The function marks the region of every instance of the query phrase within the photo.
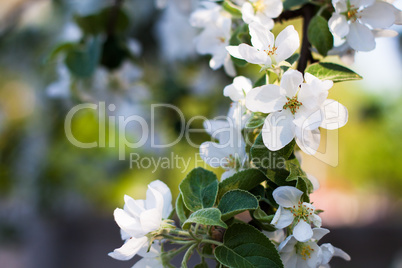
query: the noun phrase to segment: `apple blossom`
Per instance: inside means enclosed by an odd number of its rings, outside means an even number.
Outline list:
[[[283,9],[283,5],[281,0],[251,0],[244,3],[241,8],[243,21],[249,24],[253,22],[257,22],[263,25],[270,30],[273,28],[274,24],[273,18],[278,17],[281,13]]]
[[[395,23],[395,8],[390,4],[382,1],[368,0],[332,0],[335,11],[329,20],[328,23],[330,29],[333,34],[341,38],[345,38],[348,43],[354,50],[361,51],[369,51],[375,49],[375,37],[371,29],[380,28],[387,28]]]
[[[228,46],[226,48],[233,57],[245,60],[250,63],[262,65],[267,68],[272,67],[272,65],[277,65],[291,56],[292,56],[299,46],[299,37],[298,32],[294,29],[293,25],[289,25],[281,32],[277,35],[276,40],[268,28],[256,22],[254,22],[249,25],[252,46],[243,43],[238,46]]]
[[[310,223],[317,227],[321,227],[321,219],[315,212],[315,208],[312,204],[300,201],[303,194],[303,192],[294,187],[288,186],[282,186],[275,189],[273,193],[273,197],[279,207],[271,223],[278,229],[284,228],[292,224],[294,238],[301,242],[304,242],[310,240],[313,234]]]
[[[273,151],[277,151],[289,143],[296,137],[296,141],[300,148],[308,154],[314,154],[319,146],[320,140],[320,132],[317,127],[322,127],[328,129],[336,129],[346,124],[348,116],[346,108],[336,101],[327,99],[328,91],[332,86],[334,82],[327,80],[322,81],[307,72],[305,75],[305,83],[303,83],[303,76],[299,71],[293,70],[288,70],[283,74],[280,86],[274,85],[266,85],[252,89],[248,94],[246,98],[246,107],[254,112],[270,113],[265,120],[262,132],[263,141],[266,147]]]
[[[125,194],[125,204],[124,209],[116,208],[114,212],[114,219],[121,229],[121,234],[122,238],[125,242],[122,247],[118,248],[108,255],[119,260],[126,260],[130,259],[139,252],[141,248],[149,245],[149,238],[148,234],[166,226],[164,219],[167,219],[172,210],[172,196],[169,188],[161,181],[157,180],[150,183],[146,194],[146,200],[135,200]]]
[[[214,3],[209,3],[207,2],[202,4],[204,8],[194,11],[190,18],[190,24],[194,27],[204,28],[200,34],[194,39],[196,50],[199,54],[210,54],[212,57],[209,63],[210,67],[214,70],[216,70],[223,66],[226,73],[230,76],[235,76],[236,72],[232,61],[228,53],[225,48],[229,45],[229,41],[231,36],[231,26],[232,22],[230,18],[222,11],[222,7]]]
[[[234,78],[233,83],[225,87],[223,92],[224,96],[231,98],[232,102],[241,101],[245,101],[245,98],[248,92],[252,89],[252,85],[251,80],[243,76],[239,76]]]
[[[329,230],[322,228],[315,228],[311,231],[313,232],[312,238],[307,241],[303,242],[298,241],[293,235],[288,236],[285,241],[284,241],[279,245],[278,250],[283,263],[285,267],[310,268],[324,267],[328,267],[327,265],[333,256],[338,256],[343,258],[346,260],[350,260],[349,255],[344,252],[340,249],[334,247],[330,244],[324,244],[318,247],[317,243],[321,238],[329,232]]]

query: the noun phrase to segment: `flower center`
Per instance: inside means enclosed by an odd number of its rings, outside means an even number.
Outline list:
[[[349,22],[350,21],[355,22],[361,16],[358,16],[359,10],[359,8],[355,7],[356,6],[350,4],[350,1],[347,1],[347,11],[343,13]]]
[[[226,38],[222,37],[217,37],[218,39],[221,43],[225,43],[226,42]]]
[[[294,115],[299,107],[303,104],[297,100],[297,96],[296,94],[293,98],[287,97],[286,97],[288,101],[283,107],[285,110],[289,108],[289,109],[293,115]]]
[[[346,12],[346,15],[347,19],[353,22],[354,22],[359,18],[361,17],[359,16],[358,15],[359,12],[357,8],[352,8]],[[354,5],[350,6],[353,7],[353,6]]]
[[[300,255],[301,255],[303,260],[307,260],[307,258],[311,258],[311,253],[315,251],[314,250],[311,246],[306,243],[302,243],[298,242],[296,246],[296,253]]]
[[[267,50],[264,50],[264,52],[266,52],[268,56],[278,55],[276,53],[277,47],[273,46],[272,49],[270,45],[269,45]]]
[[[266,8],[266,4],[265,6],[264,0],[259,0],[253,4],[254,9],[256,13],[258,13],[263,12]]]
[[[240,167],[240,162],[239,158],[234,156],[231,154],[225,158],[227,162],[227,163],[224,164],[223,167],[229,169],[236,169]]]
[[[293,215],[298,222],[301,219],[307,222],[308,222],[308,218],[313,215],[314,211],[314,209],[309,207],[307,207],[306,203],[299,202],[297,206],[292,206],[294,207],[290,209]]]

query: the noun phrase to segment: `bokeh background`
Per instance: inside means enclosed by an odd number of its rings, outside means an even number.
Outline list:
[[[193,40],[198,31],[188,24],[188,16],[197,5],[197,1],[175,0],[170,1],[132,0],[119,1],[87,0],[2,0],[0,4],[0,268],[131,267],[135,260],[124,262],[114,260],[106,254],[122,244],[112,213],[115,207],[122,207],[124,193],[136,198],[145,198],[146,184],[158,178],[169,185],[175,199],[181,181],[192,168],[204,165],[198,156],[197,146],[211,138],[203,131],[194,131],[169,148],[153,148],[150,138],[141,148],[132,149],[123,145],[125,161],[118,158],[122,132],[131,143],[141,140],[141,126],[135,121],[122,128],[117,118],[121,116],[139,115],[149,123],[154,122],[153,140],[157,144],[166,144],[175,140],[180,135],[183,125],[177,111],[159,108],[152,116],[151,104],[166,103],[178,107],[183,113],[185,123],[193,129],[202,129],[203,119],[226,114],[230,103],[222,94],[222,89],[232,81],[222,70],[212,71],[208,66],[209,56],[196,55]],[[334,260],[331,267],[402,267],[402,92],[402,37],[377,40],[377,50],[367,53],[357,53],[351,68],[364,77],[363,81],[336,84],[331,90],[330,97],[344,104],[349,109],[349,123],[338,131],[324,132],[318,156],[303,156],[303,167],[320,181],[321,188],[312,195],[315,206],[326,211],[322,215],[325,227],[332,229],[322,242],[330,242],[352,255],[352,262]],[[64,128],[65,117],[72,108],[81,103],[102,103],[116,107],[100,115],[95,110],[87,109],[77,112],[72,121],[72,134],[81,142],[98,142],[102,128],[106,129],[104,146],[85,149],[76,147],[67,140]],[[187,168],[181,164],[158,169],[151,163],[142,163],[149,168],[130,167],[130,154],[138,154],[142,158],[176,157],[190,161]],[[238,71],[257,81],[258,68],[249,67]],[[300,30],[300,20],[291,21]],[[331,57],[326,60],[339,62],[339,58]],[[401,0],[394,3],[401,8]],[[394,27],[396,31],[402,32],[402,28]],[[223,170],[213,170],[219,175]]]

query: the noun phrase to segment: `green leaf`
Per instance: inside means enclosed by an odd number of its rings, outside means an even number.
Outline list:
[[[190,215],[190,216],[184,223],[182,227],[184,230],[189,229],[192,223],[197,223],[202,225],[215,226],[219,226],[227,229],[227,225],[221,220],[221,213],[219,209],[215,208],[204,208],[206,209],[201,209],[197,211]]]
[[[219,262],[226,266],[236,268],[241,268],[266,267],[275,268],[284,267],[277,251],[271,241],[263,234],[255,228],[246,224],[236,223],[229,227],[224,236],[224,245],[217,247],[214,252],[215,256]]]
[[[308,27],[308,29],[307,33],[309,42],[314,46],[321,55],[326,56],[329,50],[332,49],[333,45],[333,36],[329,29],[327,20],[321,16],[315,16],[311,21]]]
[[[294,9],[309,2],[309,0],[285,0],[283,4],[284,11],[285,10],[289,10]]]
[[[267,116],[268,115],[259,112],[255,112],[255,114],[254,112],[248,121],[247,120],[246,128],[254,129],[257,128],[261,127],[264,123],[265,119]]]
[[[256,81],[253,87],[253,88],[262,86],[267,84],[267,76],[265,73],[263,76]]]
[[[294,158],[287,161],[286,163],[287,169],[288,169],[290,173],[286,181],[290,182],[292,181],[296,181],[296,183],[295,187],[304,192],[302,198],[304,202],[309,202],[309,194],[313,192],[313,186],[311,182],[308,178],[306,173],[302,170],[299,162],[295,156]]]
[[[259,208],[255,210],[252,215],[253,217],[253,223],[257,224],[255,225],[254,225],[266,231],[270,231],[271,232],[276,230],[276,228],[272,225],[270,224],[274,216],[275,215],[268,215],[260,208]]]
[[[179,219],[181,224],[185,222],[188,218],[191,212],[188,210],[184,204],[183,199],[180,193],[179,193],[178,197],[177,197],[175,206],[176,210],[176,213]]]
[[[232,17],[236,18],[240,18],[242,17],[242,13],[238,6],[234,5],[234,4],[227,0],[225,0],[223,4],[223,9],[232,15]]]
[[[242,190],[233,190],[225,193],[222,197],[218,205],[218,209],[222,212],[222,220],[225,221],[235,215],[247,210],[257,209],[259,205],[258,206],[258,201],[254,195],[246,191]]]
[[[292,65],[300,58],[300,54],[298,53],[296,53],[294,54],[287,59],[284,61],[286,61],[290,64]]]
[[[267,179],[267,178],[262,172],[257,169],[248,169],[236,173],[219,184],[219,190],[218,199],[220,199],[225,193],[229,191],[238,189],[247,191],[252,189]]]
[[[242,43],[245,43],[250,44],[251,42],[251,38],[249,34],[249,31],[248,24],[242,24],[234,31],[229,41],[229,44],[232,46],[236,46]]]
[[[285,166],[284,162],[289,158],[293,151],[295,145],[295,141],[293,140],[287,145],[283,148],[277,151],[271,151],[265,146],[263,142],[262,133],[260,133],[250,150],[251,159],[256,166],[265,172],[270,169],[277,169],[284,168]]]
[[[237,46],[242,43],[250,44],[250,38],[248,26],[247,24],[242,24],[234,31],[228,43],[232,46]],[[231,57],[232,61],[236,66],[243,67],[248,64],[248,62],[244,60]]]
[[[67,55],[65,59],[65,63],[71,73],[78,77],[85,78],[91,76],[95,70],[100,60],[101,48],[100,38],[97,37],[90,40],[86,46],[82,47],[76,47],[67,51]]]
[[[66,53],[71,50],[72,50],[77,47],[77,45],[76,43],[66,42],[67,43],[62,43],[53,48],[53,49],[44,60],[44,63],[55,60],[58,55],[62,53]]]
[[[218,191],[218,181],[216,175],[212,172],[199,167],[192,170],[187,176],[181,183],[179,187],[185,206],[191,211],[196,211],[200,209],[214,206]]]
[[[331,80],[334,82],[339,82],[356,80],[360,80],[363,78],[362,77],[353,71],[343,66],[337,64],[325,62],[319,62],[321,63],[316,63],[308,66],[304,72],[309,73],[313,75],[322,80]]]

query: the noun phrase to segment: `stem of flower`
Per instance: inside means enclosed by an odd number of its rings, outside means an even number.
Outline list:
[[[213,244],[218,246],[222,246],[224,244],[220,242],[219,241],[207,239],[203,239],[202,241],[201,239],[201,243],[206,243]]]
[[[182,236],[191,237],[191,234],[189,232],[180,230],[178,229],[170,229],[168,232],[169,234]]]
[[[194,249],[197,245],[198,244],[193,244],[186,252],[183,258],[183,260],[181,264],[181,267],[183,268],[187,268],[188,266],[187,267],[187,262],[191,255]]]

